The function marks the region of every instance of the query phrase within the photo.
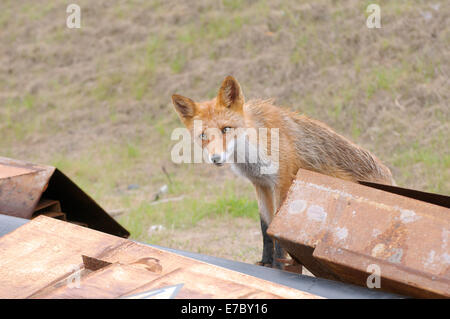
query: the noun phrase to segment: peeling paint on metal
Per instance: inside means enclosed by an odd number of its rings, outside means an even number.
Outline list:
[[[295,180],[294,183],[296,184],[295,187],[300,187],[301,185],[305,186],[309,188],[313,188],[333,194],[337,194],[342,197],[348,200],[353,200],[360,203],[365,203],[375,207],[389,211],[397,211],[401,213],[408,210],[401,207],[388,205],[374,201],[364,197],[357,196],[347,192],[331,188],[321,185],[316,184],[309,182],[304,182],[300,180]]]
[[[442,259],[445,264],[450,264],[450,255],[447,253],[443,253],[442,255]]]
[[[431,251],[430,251],[426,260],[424,264],[426,266],[427,266],[431,265],[434,261],[435,255],[435,251],[433,250]]]
[[[388,260],[389,262],[396,263],[400,263],[403,255],[403,249],[401,248],[392,248],[391,250],[395,253],[389,257]]]
[[[383,243],[379,243],[373,248],[371,252],[371,256],[376,257],[378,257],[382,255],[386,247]]]
[[[444,250],[447,249],[448,244],[448,240],[450,233],[450,231],[449,230],[444,228],[442,231],[442,247]]]
[[[381,231],[375,228],[372,230],[372,237],[376,237],[381,234]]]
[[[401,214],[400,216],[400,220],[405,223],[409,223],[417,220],[420,219],[420,216],[417,216],[415,212],[411,210],[404,209],[400,209]]]
[[[323,208],[323,207],[316,205],[312,205],[308,208],[307,212],[307,216],[311,219],[315,221],[322,222],[326,220],[327,214]]]
[[[291,214],[299,214],[303,212],[306,208],[307,206],[307,202],[304,200],[294,200],[289,204],[288,211]]]
[[[392,191],[378,190],[301,169],[285,203],[269,228],[270,232],[276,231],[283,234],[282,241],[289,253],[303,261],[305,266],[317,276],[365,285],[365,280],[360,280],[366,272],[367,262],[376,263],[383,268],[382,279],[391,286],[383,289],[399,289],[402,293],[416,297],[448,297],[448,273],[450,261],[449,241],[450,233],[448,215],[449,211],[446,207],[427,202],[427,194],[423,194],[423,199],[405,196],[395,193],[403,191],[394,187]],[[307,206],[303,214],[291,215],[296,210],[288,206],[296,200],[305,200]],[[296,229],[296,233],[291,236],[287,235],[288,230]]]
[[[343,240],[347,238],[348,234],[348,232],[347,228],[343,227],[344,228],[338,227],[336,229],[335,235],[339,240]]]

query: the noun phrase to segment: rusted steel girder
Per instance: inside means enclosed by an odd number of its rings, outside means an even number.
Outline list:
[[[0,238],[0,298],[16,299],[35,298],[42,299],[89,298],[93,299],[114,298],[184,298],[188,299],[205,298],[279,298],[322,299],[320,296],[210,264],[167,251],[152,247],[45,216],[38,217]],[[169,295],[156,296],[155,291],[169,289],[175,286],[180,287]]]
[[[28,219],[34,218],[45,210],[48,215],[82,225],[94,229],[125,238],[129,237],[129,232],[120,225],[110,216],[91,198],[63,173],[54,167],[34,164],[8,158],[0,157],[0,214],[8,215]]]
[[[7,158],[0,157],[0,213],[28,219],[32,217],[33,212],[39,201],[43,192],[45,191],[51,177],[55,171],[55,167],[44,166],[18,161]]]
[[[449,197],[439,195],[442,206],[396,194],[393,190],[387,191],[342,180],[301,169],[292,185],[286,200],[273,220],[268,230],[269,235],[278,240],[294,259],[301,263],[316,276],[366,286],[370,275],[380,275],[381,290],[416,297],[450,297],[450,211],[448,207]]]

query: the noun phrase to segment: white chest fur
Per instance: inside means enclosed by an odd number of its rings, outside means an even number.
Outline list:
[[[278,161],[274,160],[268,156],[267,157],[266,149],[260,145],[258,147],[254,143],[250,142],[249,138],[244,134],[229,144],[227,148],[227,152],[229,155],[229,159],[232,164],[232,170],[236,173],[248,179],[253,183],[263,186],[268,186],[273,187],[278,177]]]

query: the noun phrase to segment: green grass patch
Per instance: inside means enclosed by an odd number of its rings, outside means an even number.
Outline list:
[[[233,10],[237,10],[242,8],[245,2],[244,0],[222,0],[223,6],[227,9]]]
[[[95,87],[91,90],[91,94],[99,101],[111,100],[115,98],[118,92],[117,91],[118,86],[122,83],[122,75],[117,73],[113,74],[108,74],[107,76],[103,76],[98,79]]]
[[[81,154],[76,157],[69,157],[63,154],[55,154],[50,164],[60,169],[84,190],[95,198],[101,198],[108,194],[114,192],[116,186],[131,183],[141,183],[141,179],[134,178],[131,180],[127,173],[138,163],[143,156],[140,143],[137,141],[133,143],[132,142],[117,144],[103,143],[84,150]]]
[[[399,182],[408,184],[411,178],[415,178],[413,172],[410,171],[420,169],[422,172],[421,177],[422,181],[427,185],[425,190],[430,192],[446,194],[448,187],[448,181],[450,178],[450,154],[446,153],[442,154],[441,149],[430,146],[422,146],[415,142],[410,148],[397,152],[393,157],[392,163],[401,173]]]
[[[144,65],[147,71],[154,72],[158,63],[161,61],[165,51],[164,49],[166,44],[164,40],[157,36],[151,36],[148,41],[146,48],[146,54],[145,63]]]
[[[180,73],[183,69],[186,63],[186,58],[184,54],[177,54],[173,60],[171,61],[170,66],[173,72],[176,73]]]
[[[366,89],[366,94],[369,99],[373,97],[376,92],[383,90],[390,92],[395,92],[398,83],[404,70],[399,67],[385,68],[387,67],[378,67],[373,69],[371,74],[369,77],[369,82]]]
[[[301,35],[298,41],[297,42],[295,47],[290,57],[291,63],[295,64],[299,64],[304,62],[308,57],[307,51],[307,47],[309,39],[307,35]]]
[[[258,208],[256,200],[238,196],[238,194],[230,193],[211,201],[206,201],[203,199],[187,198],[177,202],[171,202],[153,205],[149,202],[144,202],[136,208],[132,209],[130,213],[120,218],[119,221],[126,229],[130,231],[132,238],[146,241],[150,240],[147,233],[148,229],[151,225],[163,225],[167,228],[187,228],[194,227],[200,220],[210,217],[222,217],[226,216],[237,217],[244,217],[256,220],[259,218]]]
[[[219,39],[227,37],[231,34],[239,31],[242,27],[246,21],[243,17],[237,16],[231,18],[222,16],[219,16],[213,19],[204,20],[201,26],[200,32],[200,36],[206,40],[211,39]]]
[[[128,144],[127,147],[127,152],[128,158],[133,159],[138,158],[140,153],[139,150],[139,148],[134,145],[130,144]]]
[[[0,143],[7,143],[12,142],[16,143],[25,140],[23,139],[40,129],[41,117],[29,117],[28,115],[32,112],[37,100],[36,96],[29,94],[27,94],[22,97],[8,98],[0,107],[0,116],[1,120],[0,127]]]
[[[414,164],[421,163],[429,167],[440,167],[443,169],[450,170],[450,154],[445,154],[443,155],[432,149],[425,147],[421,147],[417,142],[412,145],[412,147],[396,155],[393,164],[398,167]]]

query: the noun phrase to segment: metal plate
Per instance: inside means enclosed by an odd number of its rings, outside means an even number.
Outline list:
[[[144,245],[128,240],[44,216],[40,216],[0,238],[0,298],[120,298],[174,286],[182,286],[177,293],[176,298],[287,298],[314,299],[321,297],[244,274]],[[104,263],[96,263],[97,267],[92,267],[93,258]],[[86,260],[90,266],[85,268]]]
[[[9,159],[0,156],[0,213],[13,216],[30,219],[42,194],[45,190],[52,175],[55,170],[55,167],[43,166]]]
[[[367,268],[379,267],[381,279],[381,290],[417,297],[450,297],[450,248],[449,244],[450,226],[450,209],[436,205],[309,171],[300,170],[290,190],[286,200],[270,225],[268,233],[282,244],[289,253],[316,276],[366,286],[368,276],[373,273]]]
[[[0,214],[8,215],[27,219],[31,219],[35,211],[40,209],[44,202],[49,200],[60,203],[60,208],[69,221],[85,225],[91,228],[111,234],[126,238],[129,236],[129,232],[120,225],[99,206],[96,202],[63,173],[56,168],[51,166],[38,165],[2,157],[0,157]]]

